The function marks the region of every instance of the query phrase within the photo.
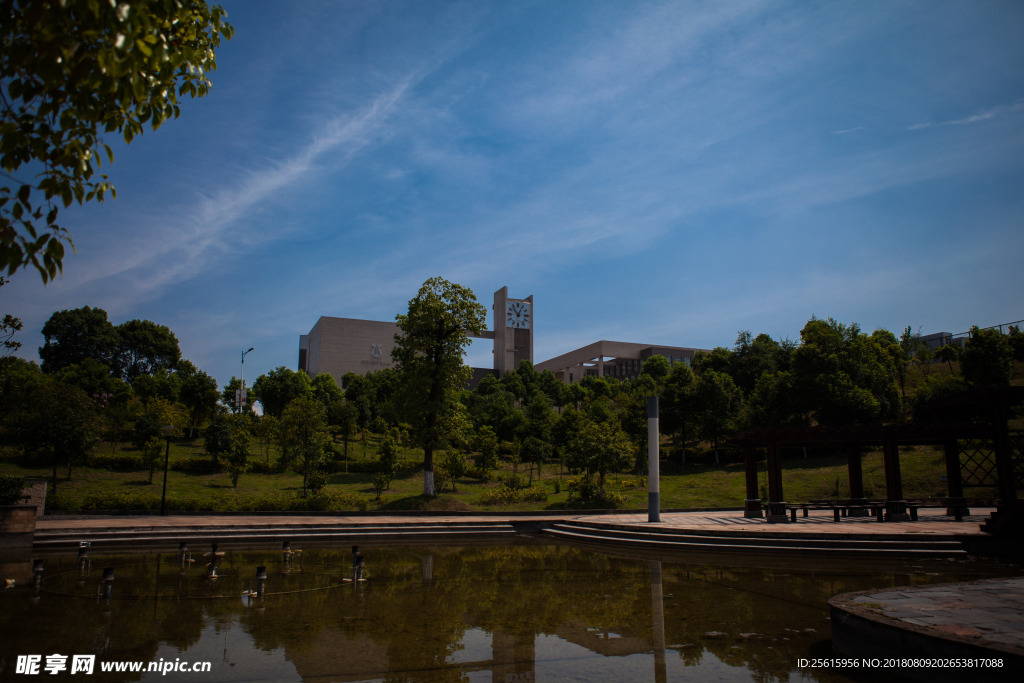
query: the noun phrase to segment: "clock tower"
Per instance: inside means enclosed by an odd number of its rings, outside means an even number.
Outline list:
[[[533,296],[523,299],[512,299],[508,297],[508,288],[504,287],[495,293],[493,310],[494,318],[494,369],[499,376],[517,368],[521,360],[526,359],[533,363]]]

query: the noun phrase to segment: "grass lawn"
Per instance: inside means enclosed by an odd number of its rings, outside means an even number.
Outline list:
[[[684,467],[673,461],[662,461],[661,500],[664,508],[741,506],[746,494],[743,464],[725,461],[721,466],[688,464]],[[243,474],[236,490],[227,473],[199,475],[170,471],[168,478],[168,496],[177,498],[189,496],[205,500],[218,495],[246,494],[257,497],[301,495],[302,477],[290,470],[284,474]],[[811,454],[804,459],[798,451],[784,453],[783,487],[787,503],[834,497],[837,478],[839,497],[848,497],[846,459],[844,454]],[[568,476],[555,464],[548,464],[539,480],[549,493],[547,501],[504,506],[484,505],[481,499],[484,491],[499,486],[498,482],[464,478],[442,493],[448,509],[513,510],[556,510],[570,507],[564,483]],[[118,472],[84,467],[73,470],[71,482],[65,480],[67,470],[59,470],[59,493],[74,510],[87,494],[104,492],[161,493],[162,469],[148,484],[148,472]],[[370,510],[423,506],[412,499],[422,493],[423,475],[421,466],[399,472],[380,501],[376,501],[371,474],[334,474],[329,477],[328,487],[366,500]],[[937,497],[946,495],[946,484],[939,479],[945,473],[942,451],[928,447],[906,447],[901,450],[901,466],[906,498]],[[624,507],[643,508],[647,506],[647,492],[635,474],[610,474],[607,486],[627,499]],[[862,459],[867,497],[884,497],[884,473],[881,451],[866,451]],[[34,477],[50,477],[52,470],[45,468],[25,468],[6,461],[0,464],[0,473]],[[201,442],[172,444],[171,462],[188,457],[210,457],[203,454]],[[369,438],[365,451],[362,443],[350,444],[350,454],[355,462],[377,460],[376,437]],[[403,449],[400,458],[422,460],[422,452]],[[991,489],[968,489],[968,495],[996,495]],[[118,453],[138,454],[133,448],[120,447]],[[511,464],[502,461],[500,471],[511,472]],[[759,469],[759,482],[765,482],[763,461]],[[110,445],[102,445],[96,453],[110,453]],[[519,473],[527,475],[528,465],[519,465]],[[561,484],[561,493],[555,493],[556,482]],[[254,452],[252,460],[265,460]]]

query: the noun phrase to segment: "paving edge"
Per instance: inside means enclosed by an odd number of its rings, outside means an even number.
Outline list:
[[[932,683],[962,683],[970,681],[1024,681],[1024,651],[1007,645],[991,642],[980,644],[977,639],[940,633],[933,629],[886,616],[852,601],[857,597],[878,593],[881,589],[876,589],[840,594],[829,599],[833,648],[842,656],[860,659],[941,659],[1001,659],[1004,665],[999,668],[932,668],[926,667],[898,668],[899,673],[912,679]],[[949,587],[981,584],[1000,581],[995,579],[955,584],[943,584]],[[913,590],[913,588],[897,587],[893,590]]]
[[[168,511],[167,517],[190,516],[283,516],[308,517],[321,516],[350,517],[433,516],[447,517],[460,516],[500,517],[537,516],[557,517],[562,516],[572,517],[596,515],[643,514],[649,511],[645,509],[583,509],[508,511],[436,511],[430,510],[356,511]],[[159,517],[158,511],[144,510],[118,511],[102,511],[80,510],[55,513],[47,512],[41,519],[51,520],[131,517]],[[745,507],[729,507],[660,509],[660,513],[713,512],[725,512],[744,511]]]

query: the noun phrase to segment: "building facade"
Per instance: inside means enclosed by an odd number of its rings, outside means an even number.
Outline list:
[[[299,369],[305,371],[311,378],[322,372],[328,372],[340,383],[341,377],[348,372],[363,374],[394,366],[391,353],[396,344],[395,339],[401,332],[396,323],[324,316],[319,319],[308,334],[299,336]],[[623,379],[636,378],[644,360],[653,355],[663,355],[673,364],[688,363],[699,349],[626,342],[600,341],[535,365],[538,371],[549,370],[565,383],[575,382],[585,376],[612,377]],[[473,378],[468,386],[473,387],[488,375],[501,375],[517,368],[522,360],[534,361],[534,333],[535,325],[533,296],[517,299],[509,297],[507,286],[495,291],[492,308],[493,330],[470,336],[493,340],[493,366],[489,368],[473,368]]]

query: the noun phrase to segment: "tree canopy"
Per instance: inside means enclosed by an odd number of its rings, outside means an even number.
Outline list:
[[[110,163],[114,154],[102,139],[103,133],[119,133],[130,144],[148,122],[153,130],[180,114],[179,96],[204,97],[211,88],[210,75],[216,68],[215,49],[234,33],[221,6],[210,7],[202,0],[147,0],[131,3],[102,2],[95,0],[25,1],[3,0],[0,6],[0,163],[5,179],[0,189],[0,268],[12,273],[21,267],[34,266],[46,283],[61,272],[66,244],[74,248],[70,234],[57,221],[59,207],[117,196],[106,175],[98,175],[104,153]]]
[[[478,303],[472,290],[438,277],[426,281],[409,305],[408,312],[395,317],[402,334],[395,334],[395,347],[391,354],[402,379],[401,400],[404,414],[414,427],[425,454],[424,494],[434,496],[432,452],[448,439],[447,427],[452,424],[459,393],[471,376],[471,370],[463,362],[466,349],[471,342],[466,332],[478,334],[486,328],[486,309]]]

